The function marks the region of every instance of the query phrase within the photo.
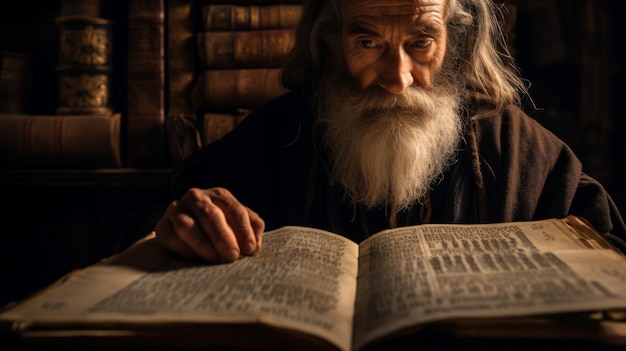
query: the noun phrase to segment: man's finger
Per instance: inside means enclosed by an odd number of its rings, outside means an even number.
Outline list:
[[[174,233],[173,227],[170,221],[164,218],[156,225],[155,232],[157,240],[160,244],[175,253],[183,257],[191,259],[200,259],[199,255],[188,245]]]
[[[235,233],[231,228],[227,220],[223,209],[216,202],[222,202],[221,198],[226,197],[231,194],[224,190],[226,194],[221,194],[217,191],[210,190],[206,192],[199,189],[189,189],[179,203],[184,204],[186,213],[190,213],[197,231],[202,234],[208,239],[216,253],[220,258],[222,262],[232,262],[239,258],[240,254],[240,248]]]
[[[250,221],[252,228],[256,241],[256,246],[254,250],[251,254],[253,255],[258,253],[261,249],[262,243],[262,235],[265,230],[265,223],[261,217],[254,211],[248,208]]]
[[[186,214],[187,212],[183,203],[175,201],[170,204],[165,212],[164,219],[160,221],[156,228],[157,234],[165,245],[185,257],[192,258],[200,258],[209,262],[220,262],[221,258],[211,243],[210,238],[205,235],[197,224],[195,219]]]
[[[239,202],[230,192],[225,189],[219,188],[212,189],[214,195],[212,198],[213,202],[222,209],[227,221],[228,225],[234,234],[241,254],[246,255],[250,255],[255,253],[259,250],[259,245],[257,241],[259,236],[255,230],[255,226],[259,226],[260,216]],[[264,229],[264,221],[262,226]]]

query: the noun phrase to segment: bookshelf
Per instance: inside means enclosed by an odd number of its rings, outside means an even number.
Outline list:
[[[532,82],[530,92],[539,110],[530,114],[566,142],[583,162],[584,171],[600,181],[614,198],[623,212],[626,207],[626,145],[623,136],[626,131],[624,121],[626,117],[623,103],[626,66],[618,28],[621,4],[618,0],[584,0],[575,2],[554,0],[507,0],[517,8],[517,21],[514,29],[515,37],[516,57],[523,76]]]
[[[124,140],[127,132],[121,128],[120,139],[124,164],[117,168],[101,168],[91,165],[87,167],[77,162],[69,169],[58,167],[45,168],[32,164],[27,168],[14,168],[5,164],[0,166],[0,188],[6,208],[0,216],[3,223],[3,244],[0,249],[0,278],[3,282],[0,292],[0,306],[13,300],[22,298],[57,279],[71,270],[93,263],[115,252],[127,217],[151,204],[160,188],[169,170],[168,164],[147,168],[127,167]],[[35,82],[31,100],[24,114],[53,116],[57,113],[59,88],[57,68],[59,64],[59,27],[56,20],[62,12],[90,11],[88,15],[105,18],[113,24],[113,43],[110,100],[114,109],[121,114],[123,122],[127,115],[127,69],[126,64],[128,13],[119,9],[127,4],[121,1],[115,9],[109,7],[113,4],[99,0],[53,0],[49,1],[26,0],[0,4],[0,51],[20,52],[35,57],[33,76]],[[167,156],[164,149],[162,157]]]
[[[3,243],[0,247],[0,278],[3,282],[0,292],[0,306],[13,300],[25,297],[72,270],[94,263],[116,251],[128,216],[152,204],[167,173],[167,169],[152,170],[130,169],[98,169],[94,170],[0,170],[0,191],[3,195],[4,208],[1,217],[3,224],[2,237]]]
[[[103,169],[91,169],[87,170],[77,169],[12,169],[0,170],[0,184],[3,186],[29,186],[72,187],[76,188],[85,187],[96,187],[100,186],[113,187],[124,187],[155,188],[161,186],[166,177],[169,172],[168,168],[149,169],[133,168],[105,168]]]

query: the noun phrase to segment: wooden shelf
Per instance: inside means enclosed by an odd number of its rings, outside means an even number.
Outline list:
[[[152,187],[161,185],[165,180],[171,169],[166,168],[150,169],[126,168],[108,168],[106,169],[12,169],[0,170],[0,186],[68,186],[83,187],[88,186],[126,187],[130,186],[135,187]]]

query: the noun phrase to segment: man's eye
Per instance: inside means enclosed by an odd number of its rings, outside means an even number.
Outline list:
[[[431,45],[432,41],[430,40],[418,40],[414,41],[409,45],[415,48],[425,48]]]
[[[371,48],[375,47],[375,45],[374,41],[370,40],[360,40],[359,43],[360,46],[364,48]]]

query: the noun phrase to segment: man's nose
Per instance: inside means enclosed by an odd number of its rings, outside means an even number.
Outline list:
[[[378,84],[392,94],[399,94],[403,92],[414,83],[414,79],[412,72],[414,65],[412,58],[408,55],[402,47],[396,49],[387,51],[384,55],[380,66]]]

